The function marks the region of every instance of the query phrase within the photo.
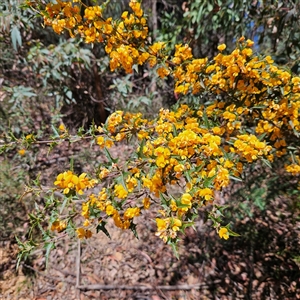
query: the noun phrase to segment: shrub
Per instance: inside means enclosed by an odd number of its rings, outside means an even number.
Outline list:
[[[240,181],[244,170],[250,165],[262,163],[269,168],[281,161],[286,172],[299,177],[300,166],[299,149],[299,137],[300,77],[294,75],[287,69],[275,65],[272,57],[255,55],[252,49],[254,41],[242,37],[237,41],[235,50],[227,53],[225,44],[218,45],[218,53],[211,61],[207,58],[195,58],[189,44],[176,44],[174,49],[169,49],[167,43],[162,41],[149,43],[147,21],[140,3],[134,0],[129,4],[132,12],[124,11],[119,19],[102,17],[106,4],[85,7],[81,1],[49,3],[44,9],[36,5],[44,17],[45,25],[51,26],[57,34],[68,32],[73,37],[80,36],[85,43],[104,43],[106,52],[109,57],[111,71],[122,69],[130,75],[141,65],[148,64],[152,68],[156,67],[158,76],[162,79],[172,77],[175,83],[174,92],[179,101],[170,109],[160,109],[158,116],[147,119],[140,113],[117,111],[111,114],[103,126],[92,126],[88,132],[78,132],[77,136],[71,136],[67,128],[60,126],[57,130],[58,134],[51,142],[52,147],[64,141],[72,143],[82,139],[89,139],[103,150],[108,160],[100,163],[96,175],[78,174],[70,170],[60,173],[54,182],[55,188],[46,192],[48,196],[45,207],[31,215],[32,225],[41,228],[48,251],[54,245],[52,232],[76,232],[79,238],[90,238],[94,232],[102,231],[108,235],[105,225],[110,217],[120,229],[130,229],[136,234],[134,219],[155,204],[157,215],[155,219],[157,227],[156,235],[175,249],[179,238],[178,234],[193,224],[200,208],[206,208],[207,215],[221,238],[227,239],[238,234],[232,231],[229,224],[224,224],[222,219],[225,206],[214,200],[215,192],[227,188],[232,180]],[[109,149],[115,144],[121,144],[129,140],[135,148],[123,163],[113,156]],[[98,185],[100,192],[85,194],[86,189],[93,190]],[[74,220],[80,214],[83,218],[82,225],[78,225]],[[27,141],[29,147],[37,141],[32,135]],[[19,258],[26,254],[27,248],[23,243]],[[80,210],[76,204],[77,199],[85,199]],[[57,191],[62,193],[63,200],[54,196]],[[47,218],[48,226],[41,225]],[[262,191],[256,190],[260,198]]]

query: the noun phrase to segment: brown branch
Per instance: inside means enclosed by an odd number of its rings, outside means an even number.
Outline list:
[[[114,285],[98,284],[94,284],[92,285],[88,285],[78,286],[77,288],[85,291],[90,290],[140,290],[138,291],[155,290],[173,291],[180,290],[187,290],[200,289],[205,287],[209,287],[209,285],[207,284],[202,284],[188,285],[188,284],[169,286],[153,286],[149,284],[133,285]],[[221,282],[221,280],[216,280],[213,284],[217,284]]]
[[[83,140],[87,140],[92,139],[96,137],[100,136],[103,134],[98,134],[94,136],[91,135],[81,136],[80,137],[76,136],[68,136],[64,138],[59,138],[51,140],[35,140],[31,142],[30,141],[30,145],[40,145],[45,144],[50,145],[54,143],[60,144],[64,142],[74,143],[79,142]],[[16,145],[20,144],[24,144],[23,140],[19,139],[13,141],[5,144],[3,140],[0,140],[0,147],[4,147],[5,146],[7,147]]]
[[[158,27],[157,14],[157,0],[152,0],[152,15],[153,31],[153,39],[156,40]]]
[[[103,94],[101,86],[101,78],[98,72],[97,66],[95,63],[93,67],[94,85],[97,96],[97,100],[98,99],[103,101],[98,101],[97,108],[100,118],[100,122],[104,124],[106,120],[107,116],[106,117],[105,107],[103,99]]]
[[[77,298],[80,299],[80,289],[77,288],[80,286],[80,269],[81,247],[81,243],[80,239],[78,239],[77,243],[77,247],[76,264],[76,289],[77,287],[76,294]]]
[[[76,264],[76,285],[77,287],[80,286],[80,265],[81,249],[81,242],[79,238],[78,240],[77,247]]]

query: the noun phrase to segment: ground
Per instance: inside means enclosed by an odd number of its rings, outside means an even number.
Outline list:
[[[131,232],[117,229],[109,222],[108,227],[111,238],[100,232],[90,239],[79,241],[64,234],[58,235],[57,246],[51,253],[47,268],[43,250],[39,249],[16,270],[16,257],[18,250],[14,235],[24,238],[28,228],[28,220],[27,215],[30,205],[25,204],[31,199],[26,198],[17,209],[11,210],[5,215],[7,233],[2,236],[0,252],[0,299],[30,300],[59,299],[69,300],[100,299],[146,299],[150,300],[171,299],[300,299],[299,241],[300,225],[297,209],[293,212],[289,200],[279,198],[267,204],[263,210],[254,210],[251,215],[237,220],[234,226],[240,237],[231,237],[228,241],[220,240],[213,228],[204,222],[204,214],[201,210],[194,229],[190,228],[181,238],[179,246],[179,258],[177,259],[171,247],[155,236],[155,213],[152,209],[137,219],[139,240]],[[68,165],[68,157],[90,152],[88,159],[102,159],[101,153],[87,145],[84,147],[81,143],[80,148],[68,149],[58,149],[48,156],[42,150],[36,160],[36,164],[43,169],[43,164],[48,166],[42,177],[43,184],[50,185],[56,174]],[[125,155],[130,150],[130,146],[123,145],[113,149],[113,154],[117,156]],[[86,171],[86,164],[75,165],[79,171]],[[12,224],[19,219],[17,228]],[[11,219],[12,210],[16,219]]]

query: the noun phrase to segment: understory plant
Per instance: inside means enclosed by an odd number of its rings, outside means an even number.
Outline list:
[[[122,69],[128,74],[138,71],[139,67],[146,65],[155,69],[161,80],[170,77],[174,80],[174,93],[178,102],[169,109],[161,108],[157,116],[146,118],[140,113],[117,111],[111,114],[102,126],[93,126],[87,131],[72,135],[62,123],[57,129],[57,134],[47,141],[51,149],[60,143],[72,143],[89,140],[103,150],[107,160],[100,162],[94,174],[76,174],[71,168],[57,175],[52,188],[46,190],[37,183],[36,187],[27,187],[25,194],[42,193],[46,199],[45,205],[30,215],[32,228],[37,227],[42,231],[47,253],[55,246],[54,232],[75,234],[79,239],[86,239],[100,231],[110,235],[105,226],[110,218],[118,228],[131,230],[136,234],[136,219],[152,206],[155,211],[156,235],[175,249],[181,233],[188,227],[192,226],[201,209],[205,208],[213,227],[222,239],[239,235],[230,229],[230,224],[224,224],[222,217],[226,205],[215,199],[232,181],[241,181],[243,172],[250,165],[263,164],[268,168],[280,161],[284,167],[284,171],[293,175],[298,181],[300,172],[299,139],[300,77],[293,75],[290,70],[277,66],[271,57],[258,55],[253,52],[254,41],[242,37],[237,41],[235,49],[227,52],[225,43],[218,46],[218,53],[211,61],[207,58],[195,58],[189,44],[176,44],[172,50],[166,41],[150,42],[147,21],[140,2],[133,0],[129,2],[130,10],[124,11],[118,19],[103,16],[107,4],[88,6],[79,0],[65,2],[58,0],[44,5],[43,1],[29,2],[32,9],[43,16],[45,26],[51,26],[58,35],[68,31],[71,37],[78,37],[85,43],[104,43],[111,71]],[[115,145],[122,145],[128,141],[133,145],[132,151],[123,162],[112,154],[109,149]],[[22,143],[28,148],[40,141],[32,133],[22,139],[6,142],[5,149],[14,143]],[[34,235],[29,235],[29,241],[20,243],[19,260],[34,248]]]

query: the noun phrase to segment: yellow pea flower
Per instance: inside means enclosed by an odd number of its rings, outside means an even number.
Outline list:
[[[19,155],[24,156],[26,152],[26,150],[25,149],[21,149],[18,151]]]
[[[229,233],[227,228],[225,227],[221,227],[219,231],[219,234],[220,238],[224,238],[226,241],[229,237]]]
[[[219,45],[217,48],[219,51],[222,51],[226,49],[226,45],[224,44]]]
[[[181,199],[181,203],[188,206],[189,209],[192,205],[192,201],[191,203],[192,197],[189,193],[184,193],[186,194],[183,194]]]
[[[109,216],[113,214],[114,214],[115,210],[115,208],[111,205],[107,205],[106,210],[106,214]]]

